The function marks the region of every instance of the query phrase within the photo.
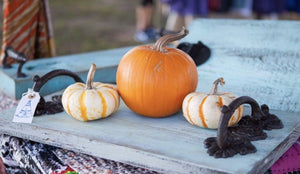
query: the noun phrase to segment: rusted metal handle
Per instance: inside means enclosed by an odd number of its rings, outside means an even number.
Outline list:
[[[44,85],[51,79],[58,76],[69,76],[73,78],[76,82],[80,82],[83,83],[83,80],[76,74],[75,73],[68,70],[62,69],[57,69],[59,70],[54,70],[48,73],[41,77],[37,75],[36,74],[33,78],[34,83],[33,86],[33,91],[38,92],[39,92],[42,86]]]
[[[33,85],[33,91],[38,92],[39,92],[43,85],[44,85],[51,79],[58,76],[68,76],[72,77],[75,81],[75,82],[79,82],[83,83],[83,80],[76,74],[68,70],[62,69],[57,69],[59,70],[54,70],[48,73],[41,77],[40,77],[37,75],[33,77],[34,84]],[[47,103],[42,95],[40,99],[40,100],[38,104],[34,115],[37,116],[45,114],[53,114],[64,111],[63,110],[63,109],[61,101],[61,95],[57,96],[53,96],[52,98],[52,101],[48,102]]]
[[[6,47],[5,50],[4,58],[2,63],[4,68],[11,68],[11,65],[7,63],[8,56],[9,57],[15,59],[19,64],[17,71],[17,77],[26,77],[26,74],[22,73],[22,69],[23,65],[27,62],[27,56],[26,58],[25,54],[16,52],[12,47]]]
[[[212,156],[216,158],[224,158],[231,157],[238,153],[242,155],[253,153],[257,151],[255,147],[250,141],[262,140],[267,138],[267,134],[263,130],[282,129],[283,125],[280,119],[275,115],[269,113],[269,109],[267,105],[263,105],[260,107],[256,101],[252,98],[247,96],[242,96],[234,100],[227,106],[225,105],[221,107],[222,114],[219,123],[218,128],[217,137],[211,137],[207,138],[204,142],[206,148],[208,148],[207,153]],[[228,123],[236,109],[243,104],[250,104],[252,113],[251,116],[243,116],[237,125],[232,127],[228,127]]]
[[[228,145],[227,141],[228,133],[228,123],[233,114],[237,108],[243,104],[250,104],[252,112],[252,117],[256,118],[254,119],[259,119],[263,117],[264,115],[260,108],[260,107],[256,101],[252,98],[248,96],[243,96],[238,98],[237,98],[231,102],[228,106],[225,105],[221,107],[221,110],[222,114],[219,123],[217,135],[217,143],[220,148],[224,148]]]

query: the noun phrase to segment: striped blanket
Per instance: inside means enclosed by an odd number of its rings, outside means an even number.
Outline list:
[[[10,46],[18,52],[25,54],[29,60],[47,57],[51,57],[55,55],[55,50],[50,15],[47,0],[4,0],[3,9],[3,14],[4,19],[3,24],[3,38],[1,52],[0,62],[1,64],[4,57],[4,49],[9,46]],[[8,59],[9,65],[15,61],[12,59]]]

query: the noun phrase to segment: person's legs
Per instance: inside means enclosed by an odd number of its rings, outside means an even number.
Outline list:
[[[166,26],[166,30],[171,31],[178,31],[182,29],[182,25],[183,26],[185,25],[184,18],[179,14],[175,12],[171,12],[168,17],[167,19]]]
[[[186,15],[184,18],[184,26],[187,28],[192,21],[193,21],[195,17],[192,15]]]
[[[136,12],[136,30],[135,39],[140,42],[148,42],[153,40],[154,39],[151,32],[148,31],[150,27],[151,29],[152,24],[152,20],[154,7],[153,0],[142,0],[140,5],[137,7]]]
[[[140,5],[137,7],[136,12],[136,27],[137,31],[141,31],[145,30],[152,25],[153,5],[153,0],[142,0]]]

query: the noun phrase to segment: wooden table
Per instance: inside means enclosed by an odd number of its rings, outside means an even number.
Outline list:
[[[212,82],[219,77],[224,77],[226,84],[220,91],[230,91],[239,95],[247,95],[257,100],[259,104],[267,104],[272,108],[270,112],[277,115],[283,121],[284,129],[267,131],[268,139],[253,142],[257,149],[256,153],[243,156],[239,155],[226,159],[215,159],[207,154],[203,144],[204,139],[217,135],[216,130],[209,130],[190,125],[184,118],[181,112],[169,117],[160,119],[146,118],[133,113],[122,103],[118,111],[109,118],[90,122],[80,122],[70,117],[64,112],[58,114],[35,117],[32,124],[17,124],[11,122],[15,108],[2,112],[0,119],[0,132],[11,135],[88,154],[134,165],[165,173],[263,173],[300,137],[300,106],[299,102],[300,92],[300,36],[298,32],[300,28],[300,23],[288,21],[259,21],[237,20],[196,20],[190,27],[190,35],[183,41],[196,42],[200,40],[212,49],[212,57],[204,64],[198,67],[199,81],[197,91],[209,92],[210,87]],[[250,114],[247,108],[245,114]]]
[[[48,115],[34,118],[33,124],[20,124],[12,123],[12,116],[14,108],[3,112],[0,121],[0,131],[6,134],[60,147],[95,156],[118,161],[133,165],[138,166],[165,173],[236,173],[261,173],[266,170],[296,141],[300,134],[300,126],[299,113],[288,113],[280,111],[272,111],[272,113],[277,114],[284,124],[284,129],[268,131],[268,138],[264,140],[253,142],[258,151],[252,154],[244,156],[239,155],[226,159],[215,159],[207,154],[203,144],[204,138],[216,136],[216,131],[199,128],[191,125],[183,118],[182,113],[166,118],[159,119],[145,118],[135,114],[122,104],[117,113],[105,119],[91,122],[80,122],[72,118],[65,113],[61,113],[53,115]]]

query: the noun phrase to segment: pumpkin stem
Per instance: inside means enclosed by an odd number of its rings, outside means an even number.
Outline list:
[[[87,90],[93,89],[93,82],[96,69],[96,65],[93,63],[90,68],[87,76],[86,87]]]
[[[153,48],[155,50],[161,52],[165,52],[165,51],[164,47],[169,43],[180,39],[185,37],[189,32],[185,27],[182,27],[182,30],[180,32],[173,34],[168,34],[163,36],[157,40]]]
[[[213,85],[209,94],[212,95],[213,95],[217,94],[218,90],[218,85],[219,83],[222,87],[225,83],[225,82],[223,78],[221,77],[222,78],[218,78],[218,79],[214,81]]]

